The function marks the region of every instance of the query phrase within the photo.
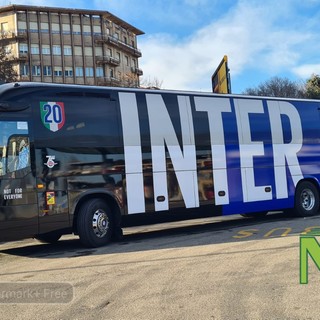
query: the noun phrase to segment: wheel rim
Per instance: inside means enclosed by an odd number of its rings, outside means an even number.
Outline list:
[[[313,192],[309,189],[304,189],[301,194],[301,204],[303,208],[303,209],[308,211],[312,210],[315,204],[315,196]]]
[[[109,227],[109,222],[107,214],[101,209],[99,209],[94,212],[92,220],[92,224],[93,230],[95,234],[98,238],[102,238],[103,237],[107,234]]]

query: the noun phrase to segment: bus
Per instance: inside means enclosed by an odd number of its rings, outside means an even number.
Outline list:
[[[72,233],[79,236],[81,242],[88,247],[102,246],[114,239],[121,238],[122,228],[128,221],[143,222],[146,217],[155,222],[160,216],[176,218],[190,216],[195,212],[206,213],[212,216],[239,214],[249,217],[261,216],[275,210],[292,211],[298,216],[311,216],[317,214],[319,207],[320,153],[320,102],[315,100],[301,100],[177,91],[20,82],[0,85],[0,242],[33,237],[45,242],[55,242],[64,234]]]

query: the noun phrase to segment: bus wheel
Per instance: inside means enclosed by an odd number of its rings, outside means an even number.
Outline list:
[[[87,201],[82,205],[79,211],[77,219],[77,228],[80,240],[84,246],[89,247],[98,247],[107,244],[110,240],[112,234],[113,226],[112,217],[110,209],[106,202],[99,198],[95,198]]]
[[[296,216],[305,217],[311,216],[315,215],[318,211],[319,207],[319,194],[318,190],[314,184],[308,181],[304,181],[297,186],[295,196],[295,208],[294,212]]]
[[[60,233],[52,232],[48,233],[35,236],[35,240],[36,239],[41,242],[44,243],[54,244],[55,243],[60,239],[61,235]]]
[[[264,217],[269,213],[266,211],[262,212],[258,212],[250,213],[239,214],[242,216],[248,218],[262,218]]]

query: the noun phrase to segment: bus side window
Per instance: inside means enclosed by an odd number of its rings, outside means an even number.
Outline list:
[[[23,136],[14,135],[9,138],[8,142],[7,163],[7,172],[11,172],[25,168],[29,166],[30,164],[30,156],[29,141],[28,137],[24,136]]]
[[[16,150],[16,142],[14,138],[10,137],[10,138],[7,145],[6,166],[6,173],[13,172],[16,170],[17,161]]]
[[[28,138],[24,138],[20,141],[19,145],[18,158],[17,170],[25,168],[29,166],[30,164],[30,154],[29,143]]]
[[[6,146],[1,146],[0,155],[0,176],[3,176],[6,172]]]

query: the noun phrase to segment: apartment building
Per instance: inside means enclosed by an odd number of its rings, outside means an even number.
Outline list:
[[[5,47],[7,54],[13,62],[14,67],[18,74],[20,81],[36,81],[54,83],[85,84],[90,85],[121,86],[139,87],[139,78],[143,73],[139,66],[138,60],[141,56],[141,52],[137,47],[137,36],[145,33],[107,11],[58,8],[20,5],[9,5],[0,8],[0,46]]]

